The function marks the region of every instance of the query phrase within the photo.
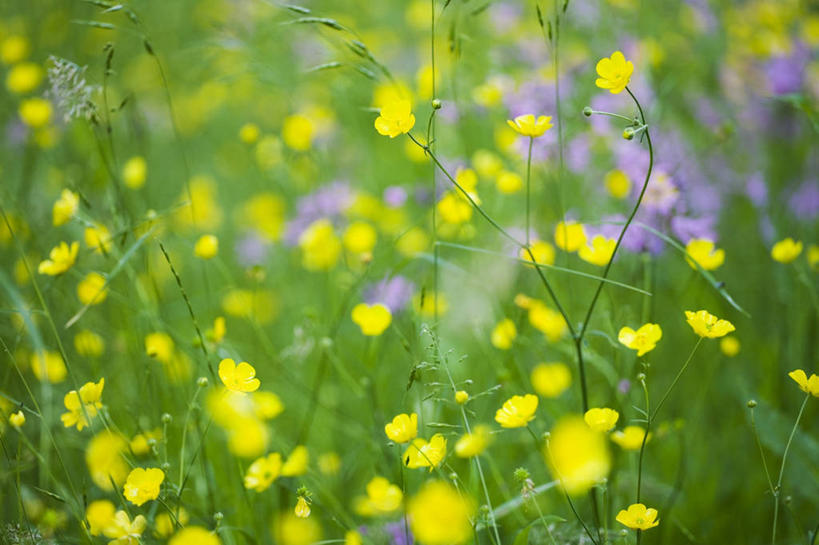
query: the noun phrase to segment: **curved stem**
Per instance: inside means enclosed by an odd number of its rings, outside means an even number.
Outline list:
[[[774,513],[771,543],[775,545],[777,529],[779,505],[779,500],[786,462],[790,447],[802,417],[806,405],[811,395],[807,393],[801,406],[796,420],[786,444],[774,495]]]

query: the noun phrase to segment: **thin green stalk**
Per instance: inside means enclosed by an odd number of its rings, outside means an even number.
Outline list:
[[[530,215],[531,199],[530,195],[531,191],[530,187],[531,183],[531,164],[532,152],[534,137],[530,136],[529,139],[526,174],[526,190],[525,213],[525,222],[526,226],[525,241],[526,247],[530,247],[531,226]]]
[[[777,529],[779,506],[779,498],[781,494],[781,489],[788,453],[794,437],[797,430],[807,403],[811,395],[807,393],[801,406],[796,420],[790,434],[783,453],[783,457],[777,482],[774,494],[774,512],[771,543],[775,545]]]
[[[769,489],[774,498],[776,493],[766,460],[755,421],[754,406],[749,406],[752,429],[758,449],[759,450]]]

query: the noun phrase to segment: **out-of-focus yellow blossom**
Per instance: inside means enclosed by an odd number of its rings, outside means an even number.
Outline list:
[[[725,253],[723,249],[716,249],[714,242],[707,239],[695,239],[689,241],[685,249],[687,254],[686,260],[691,267],[696,270],[696,263],[706,270],[714,270],[720,267],[724,263]]]
[[[449,190],[444,193],[437,204],[437,211],[443,221],[450,224],[457,225],[468,222],[472,218],[473,212],[473,208],[471,204],[460,192],[453,190]]]
[[[268,489],[273,482],[278,478],[281,473],[282,465],[281,453],[271,453],[269,455],[256,459],[249,467],[244,477],[244,487],[258,492],[262,492]]]
[[[605,435],[590,428],[581,417],[574,415],[561,418],[552,429],[544,450],[544,456],[551,473],[567,494],[575,496],[586,492],[594,485],[607,477],[611,468],[610,453],[605,439]]]
[[[362,516],[375,516],[386,515],[394,512],[401,508],[403,500],[403,494],[400,487],[391,483],[385,478],[377,475],[366,484],[366,497],[360,497],[355,500],[354,507],[356,513]]]
[[[654,349],[657,343],[662,338],[662,329],[658,324],[646,323],[636,330],[636,331],[629,327],[624,327],[619,331],[618,338],[619,342],[629,348],[637,351],[637,356],[641,357],[646,353]]]
[[[720,349],[723,354],[728,357],[733,357],[737,355],[740,351],[741,346],[739,341],[736,337],[732,336],[726,336],[721,339],[720,344]]]
[[[598,432],[607,432],[614,428],[619,418],[619,414],[616,410],[609,408],[591,408],[584,415],[584,420],[591,429]]]
[[[159,496],[161,484],[164,480],[165,476],[164,472],[158,468],[134,468],[128,475],[123,490],[123,495],[127,500],[135,505],[140,506],[149,501],[155,499]]]
[[[167,334],[163,332],[153,332],[145,336],[145,347],[146,353],[149,357],[154,358],[164,363],[170,362],[173,356],[174,350],[174,343],[172,338]]]
[[[502,171],[497,175],[496,182],[496,187],[498,191],[504,194],[513,194],[519,192],[523,187],[523,179],[516,173],[509,171]]]
[[[332,451],[321,454],[318,458],[317,462],[320,472],[325,475],[330,476],[337,475],[341,467],[341,457],[335,452]]]
[[[187,526],[178,531],[169,541],[167,545],[223,545],[217,534],[202,527],[196,526]]]
[[[45,275],[56,276],[62,274],[72,267],[75,263],[79,248],[79,243],[75,241],[69,246],[67,242],[62,242],[50,250],[49,259],[41,261],[38,267],[38,272]]]
[[[552,363],[540,363],[532,370],[530,379],[534,390],[539,395],[549,398],[555,398],[562,394],[571,384],[571,373],[567,365],[557,362]]]
[[[428,441],[420,437],[413,439],[409,446],[404,452],[402,458],[405,466],[409,468],[418,468],[429,467],[430,472],[441,464],[446,456],[447,439],[441,434],[435,434]]]
[[[14,267],[14,275],[15,281],[18,285],[22,286],[27,284],[31,279],[26,261],[22,258],[18,258],[15,262]],[[29,255],[28,261],[31,261],[37,259]]]
[[[616,521],[631,529],[640,530],[646,530],[656,527],[659,523],[657,519],[658,513],[656,509],[652,508],[646,508],[645,504],[637,503],[629,506],[627,510],[620,510],[616,517]]]
[[[24,413],[20,410],[11,414],[8,419],[9,424],[13,427],[18,429],[22,427],[25,423],[26,419]]]
[[[44,127],[51,121],[53,110],[50,102],[42,98],[37,97],[27,99],[21,102],[18,111],[20,117],[23,122],[33,129],[39,129]]]
[[[94,272],[89,272],[77,286],[77,295],[80,301],[85,305],[95,305],[104,302],[107,297],[108,291],[106,287],[106,279],[101,274]]]
[[[53,226],[60,226],[68,222],[76,213],[79,207],[79,196],[75,193],[68,189],[63,189],[59,198],[54,204],[52,210]]]
[[[278,311],[278,306],[277,301],[273,293],[267,290],[259,289],[253,291],[241,289],[233,289],[223,296],[222,303],[222,309],[229,315],[254,320],[261,324],[269,323],[276,315]]]
[[[448,310],[449,304],[445,294],[427,291],[422,293],[416,294],[413,298],[413,307],[418,314],[429,318],[434,317],[436,313],[436,307],[438,316],[444,315]]]
[[[557,311],[548,307],[542,302],[534,299],[528,310],[528,318],[531,325],[543,333],[550,342],[557,342],[567,332],[567,325],[562,315]]]
[[[151,442],[155,443],[162,439],[163,435],[161,430],[158,427],[157,429],[145,431],[137,434],[130,440],[129,447],[132,453],[138,456],[148,454],[151,450]]]
[[[545,116],[541,115],[536,118],[532,113],[515,117],[513,120],[507,120],[507,124],[516,132],[521,135],[532,138],[536,138],[541,136],[553,126],[551,122],[551,116]]]
[[[479,105],[488,108],[498,105],[503,97],[503,90],[498,79],[490,79],[490,80],[479,85],[472,90],[472,96],[474,101]]]
[[[479,149],[472,155],[472,163],[477,173],[484,178],[492,178],[500,175],[503,168],[503,162],[494,152],[484,149]]]
[[[222,342],[226,333],[226,322],[224,317],[219,316],[214,319],[213,326],[206,331],[206,337],[211,343],[218,344]]]
[[[508,350],[511,346],[517,335],[517,331],[514,323],[511,319],[505,318],[497,324],[491,333],[491,342],[493,346],[501,350]]]
[[[256,369],[250,364],[244,361],[237,364],[232,358],[226,358],[221,360],[218,369],[218,375],[225,386],[230,390],[236,392],[255,392],[260,386],[260,381],[256,376]]]
[[[254,407],[254,413],[256,417],[265,420],[273,419],[283,412],[285,407],[279,396],[272,392],[262,391],[257,391],[252,394],[252,400]]]
[[[301,518],[305,518],[309,517],[311,513],[311,509],[308,502],[304,496],[299,496],[295,507],[294,512],[295,516]]]
[[[133,156],[126,161],[122,168],[122,178],[125,185],[129,188],[135,190],[143,187],[147,178],[147,161],[141,156]]]
[[[631,187],[631,181],[626,173],[619,169],[614,169],[606,174],[604,178],[604,185],[611,196],[618,199],[622,199],[629,195]]]
[[[455,400],[459,405],[463,405],[464,404],[468,401],[470,397],[468,393],[466,391],[462,390],[457,390],[459,391],[456,391],[454,396]]]
[[[561,221],[555,226],[554,237],[555,243],[559,249],[569,252],[575,252],[585,245],[587,241],[584,226],[579,223],[571,221],[565,222]]]
[[[610,434],[610,439],[625,450],[637,450],[641,448],[645,434],[645,429],[639,426],[633,425],[629,425],[622,430],[618,430]],[[650,440],[653,434],[649,433],[646,441]]]
[[[285,118],[283,123],[281,136],[284,143],[293,150],[300,151],[306,151],[311,149],[315,130],[313,122],[310,118],[302,114],[294,114]]]
[[[594,265],[601,266],[607,265],[613,256],[616,244],[616,240],[612,238],[608,238],[603,235],[599,234],[593,237],[590,244],[585,244],[580,247],[578,253],[579,257],[585,261]]]
[[[771,257],[776,261],[785,264],[791,263],[793,261],[801,254],[803,247],[803,243],[800,241],[795,241],[792,237],[788,237],[776,243],[775,243],[771,250]]]
[[[253,123],[246,123],[240,127],[238,134],[239,138],[243,143],[248,144],[253,144],[257,142],[260,136],[261,132],[259,126]]]
[[[509,153],[520,135],[517,132],[508,126],[508,124],[497,125],[494,132],[494,141],[497,148],[502,151]]]
[[[360,533],[354,530],[350,530],[345,533],[343,545],[363,545],[363,540]]]
[[[359,326],[363,334],[367,336],[379,336],[385,331],[392,321],[392,317],[390,311],[385,305],[378,303],[371,305],[364,303],[359,303],[353,309],[351,315],[353,322]]]
[[[512,428],[525,427],[528,423],[534,419],[539,400],[537,396],[529,394],[522,395],[516,395],[505,401],[502,407],[496,411],[495,420],[504,428]]]
[[[334,230],[332,223],[326,219],[319,219],[312,223],[301,235],[299,239],[299,245],[302,251],[302,264],[308,270],[314,271],[329,270],[335,266],[341,253],[342,245]]]
[[[422,147],[418,145],[410,139],[406,139],[404,145],[404,152],[407,157],[414,162],[419,163],[424,163],[428,161],[428,158],[426,153]],[[426,140],[422,137],[416,137],[416,139],[421,145],[426,145]]]
[[[461,436],[456,443],[454,449],[456,456],[463,458],[467,458],[480,455],[488,446],[491,440],[490,427],[478,424],[472,431]]]
[[[616,51],[608,58],[604,58],[599,61],[596,66],[596,71],[599,77],[595,81],[596,86],[602,89],[607,89],[613,94],[618,94],[624,90],[628,84],[634,69],[633,63],[626,60],[622,52]]]
[[[25,37],[17,35],[10,35],[4,39],[0,44],[0,59],[5,64],[10,65],[19,62],[26,58],[29,54],[30,49],[29,44]]]
[[[819,271],[819,245],[811,244],[807,251],[807,258],[810,268],[815,271]],[[0,239],[2,239],[1,235]]]
[[[396,443],[406,443],[417,437],[417,413],[408,414],[403,413],[395,416],[391,422],[385,425],[385,433],[390,440]]]
[[[540,265],[553,265],[555,261],[555,248],[549,243],[544,241],[537,240],[530,243],[531,255],[528,249],[520,248],[519,255],[520,259],[532,262],[532,254],[534,257],[534,262]],[[530,267],[534,267],[534,265],[526,265]]]
[[[109,430],[104,430],[91,439],[86,447],[85,457],[91,478],[98,487],[105,491],[112,491],[112,481],[117,486],[124,482],[129,472],[129,467],[122,455],[128,452],[128,441],[121,436]]]
[[[429,481],[424,484],[416,495],[408,501],[407,514],[413,535],[424,545],[459,545],[469,540],[474,535],[471,520],[475,511],[474,503],[468,498],[463,496],[450,485],[442,481]]]
[[[254,152],[255,158],[257,163],[262,170],[270,170],[274,168],[282,162],[282,144],[280,139],[274,135],[266,135],[260,139],[256,145]]]
[[[695,333],[701,337],[712,338],[717,338],[722,337],[736,330],[735,327],[729,320],[719,319],[705,310],[700,310],[696,312],[692,311],[685,311],[687,323],[691,326]]]
[[[102,377],[98,383],[87,382],[80,388],[79,393],[75,390],[69,391],[64,397],[64,405],[68,412],[61,414],[61,421],[65,427],[69,427],[76,426],[77,430],[80,431],[89,424],[88,418],[93,419],[102,407],[101,398],[105,381]]]
[[[86,227],[84,231],[84,240],[86,245],[96,253],[100,254],[109,252],[111,248],[111,244],[112,238],[108,229],[103,224],[96,224],[92,226]]]
[[[147,525],[147,521],[143,515],[137,515],[132,522],[129,516],[125,511],[117,511],[113,519],[112,523],[103,530],[103,534],[112,540],[107,545],[138,545],[142,542],[141,537]]]
[[[217,424],[224,429],[228,437],[228,448],[234,455],[244,458],[256,458],[264,454],[269,440],[270,434],[268,428],[262,419],[266,417],[266,410],[258,402],[260,391],[249,395],[243,392],[236,392],[223,388],[214,388],[209,391],[206,400],[206,406],[210,415]],[[278,414],[274,410],[271,414]]]
[[[207,234],[201,236],[194,245],[194,254],[201,259],[209,260],[216,256],[219,250],[219,240],[215,235]]]
[[[218,202],[216,190],[217,186],[215,181],[208,176],[196,175],[191,178],[188,184],[188,188],[182,191],[180,201],[185,204],[178,209],[175,215],[175,219],[182,228],[194,228],[210,231],[216,231],[222,221],[223,214]]]
[[[33,353],[30,361],[32,371],[37,379],[41,381],[46,380],[51,383],[58,383],[63,381],[66,377],[67,371],[63,358],[58,352],[48,351]]]
[[[102,534],[104,530],[113,524],[116,511],[114,504],[107,500],[96,500],[88,504],[85,515],[89,532],[92,536],[98,536]]]
[[[403,100],[412,102],[412,92],[406,83],[402,81],[391,81],[380,84],[374,89],[372,106],[377,109],[381,109],[390,104]]]
[[[287,477],[300,476],[305,474],[308,470],[309,458],[309,452],[306,446],[302,445],[297,445],[292,451],[282,466],[281,475]]]
[[[296,517],[292,511],[288,511],[279,518],[273,525],[274,543],[279,543],[282,545],[311,545],[321,541],[322,532],[321,525],[312,518],[304,518]]]
[[[819,376],[812,374],[808,379],[806,372],[800,368],[789,373],[788,376],[794,380],[799,386],[802,391],[815,397],[819,397]]]
[[[349,252],[356,254],[366,254],[371,252],[375,246],[377,239],[377,235],[376,231],[369,223],[362,221],[357,221],[350,224],[345,230],[343,234],[342,239],[344,246]]]
[[[425,100],[429,100],[433,99],[433,83],[434,73],[431,65],[425,65],[420,67],[416,74],[416,83],[418,98]]]
[[[26,239],[29,234],[29,229],[24,219],[15,214],[7,211],[7,218],[12,230],[10,231],[6,221],[0,221],[0,244],[7,245],[12,239],[12,231],[19,238]]]
[[[411,110],[411,102],[407,100],[398,100],[385,105],[380,108],[380,115],[375,120],[374,125],[379,134],[393,138],[401,134],[408,133],[413,127],[415,123],[415,117]]]
[[[430,243],[430,239],[427,233],[421,227],[412,227],[401,235],[395,242],[396,249],[404,256],[409,257],[413,257],[427,249]]]

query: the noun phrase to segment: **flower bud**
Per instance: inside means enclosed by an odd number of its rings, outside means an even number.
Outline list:
[[[161,422],[164,424],[168,424],[172,422],[172,416],[168,413],[163,413],[161,417]]]
[[[207,377],[199,377],[197,381],[197,385],[202,388],[204,388],[208,386],[209,382]]]
[[[593,113],[593,111],[591,107],[587,106],[585,107],[584,107],[582,111],[583,115],[587,117],[591,117]]]
[[[432,100],[432,106],[434,110],[438,110],[442,108],[442,104],[441,100],[436,98]]]
[[[160,466],[163,471],[167,473],[170,469],[171,466],[170,463],[166,462],[164,463],[162,463],[161,466]]]
[[[213,516],[214,521],[218,524],[223,520],[224,516],[222,512],[215,512]]]
[[[624,139],[628,140],[632,140],[634,136],[634,129],[630,127],[628,127],[623,131],[622,135]]]
[[[754,408],[758,405],[757,404],[756,400],[752,399],[747,402],[748,409],[749,408]]]

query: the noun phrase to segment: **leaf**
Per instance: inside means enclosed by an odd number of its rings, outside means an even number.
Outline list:
[[[530,524],[520,531],[514,540],[513,545],[528,545],[528,537],[534,523],[530,523]]]

